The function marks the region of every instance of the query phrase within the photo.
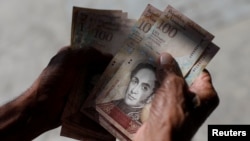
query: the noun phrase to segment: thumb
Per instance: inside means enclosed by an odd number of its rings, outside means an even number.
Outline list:
[[[141,128],[138,131],[135,137],[135,140],[165,140],[171,138],[171,134],[170,130],[173,128],[179,128],[184,121],[186,115],[184,108],[184,94],[185,82],[183,78],[180,74],[180,71],[176,71],[178,66],[174,59],[170,54],[165,53],[160,55],[159,62],[158,70],[157,74],[161,83],[159,88],[155,91],[154,97],[150,106],[150,110],[148,118],[143,124]]]

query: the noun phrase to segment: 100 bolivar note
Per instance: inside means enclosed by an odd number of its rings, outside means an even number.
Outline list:
[[[126,13],[119,10],[99,10],[83,8],[75,8],[73,16],[72,27],[72,43],[73,47],[93,47],[99,51],[114,56],[108,67],[97,84],[95,84],[94,95],[91,94],[86,101],[86,96],[90,93],[81,93],[80,89],[73,90],[70,96],[65,110],[63,120],[62,135],[77,139],[98,140],[111,140],[115,139],[104,130],[100,130],[91,127],[93,120],[89,120],[86,116],[93,117],[91,111],[79,112],[82,104],[90,105],[97,109],[99,115],[98,122],[108,131],[114,136],[122,140],[131,140],[134,134],[148,115],[142,115],[141,110],[144,109],[144,105],[149,105],[153,96],[153,92],[152,88],[157,88],[159,84],[158,80],[155,80],[155,70],[156,66],[155,61],[159,53],[166,51],[173,55],[182,68],[183,76],[188,75],[189,82],[192,82],[199,72],[211,59],[217,51],[213,43],[210,50],[206,49],[213,36],[208,32],[192,21],[170,6],[165,9],[163,13],[152,5],[148,5],[139,20],[135,23],[126,17]],[[129,93],[134,85],[138,83],[139,79],[144,82],[148,80],[148,83],[143,84],[143,91],[146,95],[141,95],[143,100],[138,102],[133,102],[134,97]],[[77,82],[76,87],[81,87],[82,82]],[[133,109],[125,104],[133,105]],[[95,100],[96,96],[99,96],[96,102]]]
[[[114,55],[119,48],[114,44],[121,44],[126,36],[128,31],[134,23],[135,21],[127,18],[127,13],[120,10],[105,10],[74,7],[73,9],[72,22],[72,26],[71,45],[75,48],[87,48],[92,47],[102,53]],[[112,136],[99,125],[92,120],[88,118],[80,112],[81,105],[85,100],[94,84],[92,80],[94,80],[103,72],[95,70],[95,71],[90,73],[96,73],[94,78],[90,80],[91,86],[88,86],[88,91],[87,88],[81,80],[85,79],[84,74],[79,76],[78,80],[75,84],[68,98],[66,106],[63,113],[62,118],[63,123],[61,131],[61,135],[77,139],[81,139],[86,138],[89,140],[110,140],[115,138]],[[91,127],[95,124],[96,128]]]
[[[88,97],[86,101],[82,106],[81,111],[86,115],[93,119],[98,119],[97,112],[96,114],[95,107],[95,100],[99,93],[109,81],[117,71],[120,67],[124,60],[137,48],[141,41],[145,38],[145,34],[149,32],[151,28],[160,16],[162,12],[160,10],[149,4],[147,6],[142,13],[140,17],[133,27],[131,29],[125,41],[121,44],[117,44],[117,46],[121,46],[120,50],[117,53],[113,58],[105,70],[101,77],[99,81],[95,86],[89,97]]]
[[[126,13],[125,13],[120,10],[108,10],[92,9],[86,8],[74,7],[72,13],[72,19],[71,40],[71,45],[75,48],[83,48],[94,47],[101,48],[97,45],[101,44],[107,48],[109,44],[113,41],[114,33],[119,32],[123,19],[126,19]],[[72,113],[74,113],[80,109],[78,108],[73,108],[76,107],[80,107],[77,105],[81,105],[82,100],[86,98],[86,94],[79,94],[81,95],[75,98],[71,95],[69,96],[72,97],[72,102],[70,102],[70,98],[67,102],[72,104],[67,104],[66,109],[70,110],[65,112],[64,111],[63,118],[68,116]],[[105,38],[109,38],[107,40],[102,38],[100,38],[100,33],[107,34],[108,36],[109,37],[105,36]],[[99,51],[102,52],[102,50]]]
[[[88,47],[92,47],[96,48],[99,52],[107,53],[112,55],[116,54],[117,50],[119,50],[119,46],[116,45],[119,44],[126,38],[129,31],[136,21],[136,20],[127,18],[127,13],[120,10],[110,10],[94,9],[75,7],[73,9],[72,23],[71,36],[71,45],[77,48]]]
[[[183,75],[185,76],[189,70],[202,53],[213,37],[211,34],[175,9],[173,7],[169,6],[165,9],[163,13],[153,7],[149,5],[148,6],[143,13],[142,16],[136,25],[136,27],[133,31],[131,36],[126,40],[124,45],[118,53],[114,57],[110,63],[101,77],[100,81],[97,84],[94,89],[87,101],[84,105],[81,111],[89,115],[93,118],[93,113],[94,114],[93,110],[94,102],[95,97],[98,96],[99,91],[103,89],[119,68],[122,62],[136,49],[140,46],[149,48],[153,51],[159,53],[163,51],[166,51],[173,55],[178,62],[182,68]],[[179,33],[177,35],[177,29]],[[136,36],[133,34],[137,34]]]
[[[121,140],[132,140],[133,136],[141,125],[147,119],[148,115],[148,107],[150,107],[153,96],[154,91],[153,90],[159,86],[159,82],[156,78],[155,73],[156,65],[154,60],[152,56],[156,56],[158,55],[148,53],[144,51],[143,56],[140,52],[133,53],[134,57],[131,56],[127,59],[125,61],[121,68],[114,77],[119,76],[119,79],[116,79],[115,83],[106,90],[107,93],[98,98],[96,102],[97,103],[96,108],[99,114],[99,123],[113,135]],[[206,49],[185,78],[185,79],[190,86],[193,81],[198,76],[219,50],[219,47],[212,42]],[[142,86],[140,91],[139,83],[143,83]],[[141,71],[139,70],[141,67]]]
[[[185,76],[200,57],[205,50],[211,40],[212,40],[213,36],[200,27],[195,24],[189,24],[193,22],[170,6],[168,8],[164,11],[151,30],[150,34],[145,38],[131,55],[127,57],[118,70],[104,88],[100,92],[96,101],[96,109],[100,117],[99,121],[101,125],[121,140],[133,140],[134,135],[143,122],[148,116],[141,113],[146,105],[150,105],[151,101],[154,96],[154,91],[160,84],[160,83],[156,76],[156,69],[157,67],[156,60],[161,52],[169,52],[177,61],[184,76]]]

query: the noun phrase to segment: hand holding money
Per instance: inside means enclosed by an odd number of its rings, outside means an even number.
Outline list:
[[[44,132],[52,129],[57,127],[61,125],[61,118],[69,93],[74,89],[81,91],[82,89],[87,90],[87,86],[93,85],[90,80],[95,72],[102,72],[107,64],[111,58],[102,54],[94,50],[85,51],[85,49],[74,49],[71,47],[65,47],[60,50],[50,61],[48,65],[42,72],[29,89],[22,93],[22,95],[10,102],[0,107],[0,138],[7,141],[14,140],[20,140],[24,141],[33,139]],[[75,87],[75,84],[83,84],[79,87]],[[69,113],[72,111],[68,111]]]
[[[171,6],[167,6],[165,10],[161,11],[149,4],[144,11],[138,21],[127,19],[127,13],[120,10],[99,10],[84,8],[75,8],[73,14],[71,48],[64,48],[55,56],[30,88],[21,96],[0,108],[0,138],[4,140],[30,140],[42,133],[58,126],[62,123],[61,135],[77,139],[92,141],[121,140],[189,140],[218,104],[218,96],[212,85],[210,75],[203,71],[208,63],[220,49],[211,41],[214,36],[198,25]],[[157,57],[160,63],[157,65]],[[139,90],[140,94],[136,95]]]
[[[215,37],[203,28],[171,6],[169,5],[162,11],[149,4],[148,4],[137,21],[128,19],[126,13],[119,10],[101,10],[75,7],[73,10],[72,29],[72,44],[74,48],[94,48],[103,53],[112,55],[112,59],[93,88],[87,92],[71,92],[62,118],[63,124],[61,135],[78,139],[87,137],[90,140],[88,133],[94,134],[91,139],[105,140],[106,134],[93,130],[82,122],[84,119],[89,118],[94,122],[103,127],[110,133],[121,140],[133,140],[136,132],[148,117],[152,100],[155,96],[156,91],[164,75],[156,79],[155,68],[159,67],[157,66],[156,61],[160,54],[168,52],[173,56],[177,67],[168,69],[176,73],[183,79],[180,88],[185,87],[185,89],[193,87],[194,80],[200,75],[210,61],[220,48],[210,41]],[[182,93],[190,93],[184,95],[185,103],[184,107],[193,109],[194,106],[191,101],[199,100],[196,95],[186,90]],[[75,133],[74,135],[64,131],[71,131]],[[143,83],[141,90],[138,86]],[[136,95],[136,91],[141,94]],[[161,71],[166,72],[165,68]],[[67,111],[74,111],[70,113]]]
[[[219,102],[217,94],[213,87],[209,73],[205,71],[196,79],[192,86],[188,88],[185,83],[185,80],[178,73],[174,72],[176,65],[173,60],[169,54],[162,55],[160,60],[161,66],[165,68],[162,78],[163,78],[163,82],[161,86],[156,91],[155,97],[152,103],[148,118],[138,130],[135,136],[134,141],[150,141],[154,140],[177,141],[181,140],[184,141],[189,141],[210,113],[215,109]],[[186,97],[193,97],[191,99]]]

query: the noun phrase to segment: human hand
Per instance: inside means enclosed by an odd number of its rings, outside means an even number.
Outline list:
[[[152,102],[148,118],[137,132],[134,139],[136,141],[142,141],[140,140],[149,141],[153,140],[162,141],[174,141],[172,140],[180,141],[189,141],[193,136],[202,124],[211,113],[217,106],[219,102],[218,96],[213,86],[211,81],[211,77],[208,72],[209,71],[204,71],[195,81],[192,85],[188,88],[183,77],[182,77],[180,72],[177,68],[177,64],[174,60],[171,55],[167,54],[162,54],[160,60],[160,65],[158,73],[161,77],[161,85],[156,91],[155,96]]]
[[[111,56],[106,56],[97,51],[93,49],[87,49],[89,50],[81,49],[74,49],[70,47],[62,48],[57,55],[53,57],[48,65],[41,74],[34,84],[32,85],[31,89],[35,89],[33,90],[36,91],[36,101],[34,101],[32,109],[34,118],[39,125],[34,126],[44,127],[46,130],[57,127],[61,124],[61,116],[69,94],[76,81],[83,83],[82,87],[86,89],[90,84],[90,80],[86,80],[94,75],[103,71],[111,59]],[[84,76],[80,78],[81,74]]]
[[[30,140],[36,137],[42,133],[48,130],[52,129],[61,125],[61,116],[69,94],[71,90],[78,81],[83,83],[82,87],[86,90],[89,85],[90,81],[89,79],[94,75],[103,71],[111,59],[111,56],[104,55],[97,51],[93,49],[74,49],[70,47],[65,47],[58,52],[51,60],[48,65],[28,90],[26,91],[20,96],[7,104],[0,107],[0,135],[1,139],[12,140]]]

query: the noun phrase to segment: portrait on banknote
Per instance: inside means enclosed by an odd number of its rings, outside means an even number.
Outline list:
[[[142,119],[144,115],[142,115],[142,111],[145,106],[151,103],[155,91],[159,85],[157,78],[155,61],[151,59],[147,55],[143,55],[139,53],[134,53],[128,58],[127,58],[118,71],[106,86],[98,98],[96,102],[96,108],[100,115],[104,117],[107,121],[111,123],[119,130],[123,132],[127,136],[134,134],[141,125],[143,120]]]
[[[152,64],[146,63],[140,63],[130,72],[129,81],[124,92],[123,96],[124,97],[117,100],[116,99],[109,102],[107,103],[111,103],[106,105],[114,105],[118,107],[124,114],[130,118],[135,121],[141,122],[140,119],[140,114],[142,109],[145,105],[150,103],[153,96],[153,94],[158,84],[156,76],[156,69]]]

